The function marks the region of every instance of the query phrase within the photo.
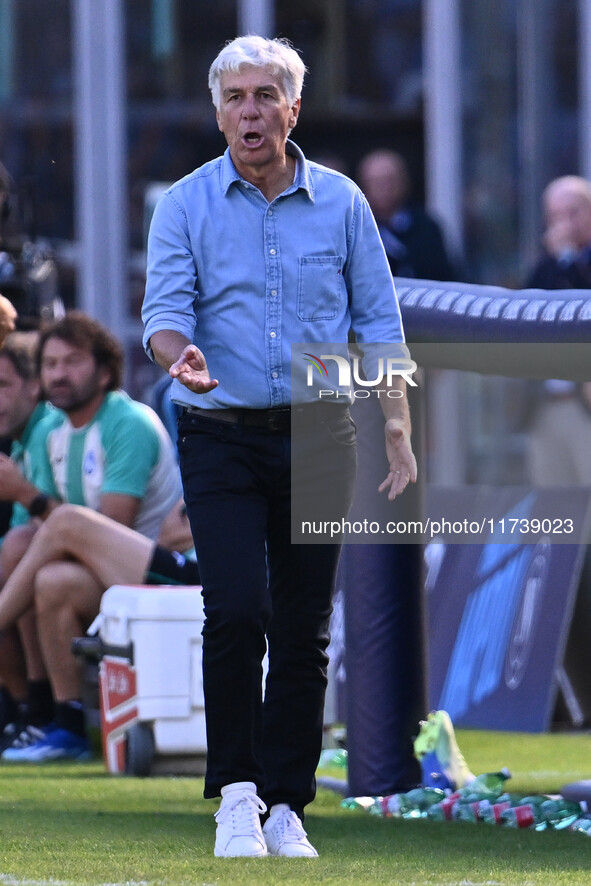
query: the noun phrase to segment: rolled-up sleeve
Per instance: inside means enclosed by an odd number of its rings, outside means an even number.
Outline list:
[[[377,374],[380,357],[398,357],[407,366],[408,350],[403,344],[405,339],[402,320],[393,280],[376,223],[366,199],[359,193],[349,238],[350,246],[346,274],[350,296],[351,323],[358,344],[364,354],[363,365],[368,377],[373,377]]]
[[[195,300],[197,296],[197,271],[190,243],[187,219],[183,210],[169,190],[164,194],[157,203],[151,223],[148,241],[147,274],[146,289],[142,309],[142,320],[144,324],[143,345],[149,357],[154,360],[150,345],[150,338],[156,332],[162,330],[173,330],[183,334],[192,342],[195,328]]]

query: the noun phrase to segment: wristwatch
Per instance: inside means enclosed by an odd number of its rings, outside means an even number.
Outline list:
[[[28,512],[31,517],[42,517],[48,509],[50,501],[49,497],[43,493],[38,493],[32,500],[28,508]]]

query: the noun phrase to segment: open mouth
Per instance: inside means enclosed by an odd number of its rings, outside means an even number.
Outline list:
[[[250,131],[244,134],[243,139],[244,143],[250,147],[256,147],[262,142],[263,138],[261,134],[253,131]]]

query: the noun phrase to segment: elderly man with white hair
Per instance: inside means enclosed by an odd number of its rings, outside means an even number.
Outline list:
[[[248,35],[230,42],[212,63],[209,79],[218,125],[229,146],[225,153],[170,187],[156,206],[149,237],[147,285],[143,309],[146,351],[173,377],[172,398],[185,409],[179,424],[179,449],[186,503],[202,575],[204,604],[203,667],[208,750],[205,797],[223,797],[217,816],[216,856],[317,856],[303,829],[304,808],[314,797],[316,768],[321,747],[327,668],[328,627],[339,547],[330,543],[292,543],[292,509],[315,497],[346,517],[352,494],[355,468],[355,431],[344,390],[314,401],[311,388],[292,386],[291,346],[300,343],[337,343],[345,349],[351,327],[363,352],[370,343],[389,343],[400,352],[404,340],[400,314],[389,267],[369,205],[356,185],[338,172],[308,161],[289,137],[298,120],[305,67],[297,52],[287,42]],[[404,379],[396,377],[383,399],[387,464],[382,489],[391,500],[416,478]],[[305,455],[292,497],[291,454],[296,438]],[[263,702],[262,661],[268,644],[269,667]],[[292,415],[306,432],[292,431]],[[307,363],[298,364],[305,381]]]

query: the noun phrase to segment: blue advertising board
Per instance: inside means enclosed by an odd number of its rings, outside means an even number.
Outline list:
[[[586,546],[573,543],[554,543],[551,536],[540,535],[535,543],[504,543],[450,544],[434,539],[425,548],[428,621],[428,684],[430,708],[447,710],[455,725],[464,727],[538,732],[550,728],[558,687],[557,673],[563,662]],[[485,508],[498,519],[522,512],[524,500],[531,517],[567,508],[578,527],[588,523],[590,491],[578,488],[521,491],[510,487],[489,489],[465,487],[461,489],[430,489],[427,493],[427,513],[451,508],[469,518],[476,507],[480,515]]]

